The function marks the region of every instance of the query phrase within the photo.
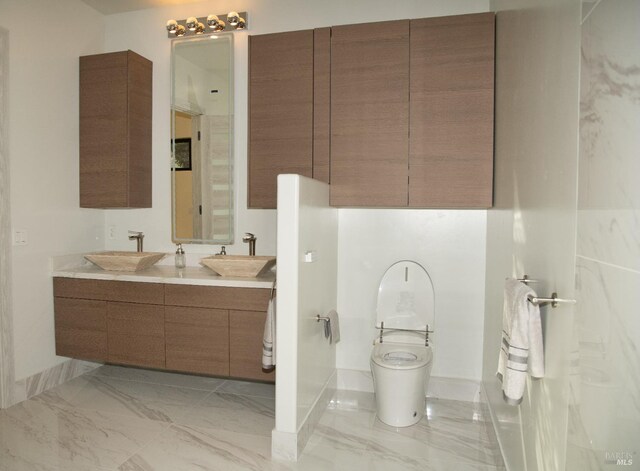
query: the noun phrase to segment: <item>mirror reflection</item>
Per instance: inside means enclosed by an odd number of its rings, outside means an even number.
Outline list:
[[[171,145],[172,151],[171,171],[172,175],[172,235],[174,242],[228,244],[233,242],[233,150],[233,74],[232,59],[233,55],[232,34],[193,39],[174,40],[172,46],[172,104],[171,111],[172,133]]]

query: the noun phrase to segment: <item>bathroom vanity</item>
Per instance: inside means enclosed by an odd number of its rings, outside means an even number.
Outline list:
[[[77,268],[53,271],[53,282],[55,318],[56,353],[67,357],[115,364],[128,365],[183,372],[274,382],[276,374],[263,372],[261,366],[262,335],[273,279],[272,275],[259,278],[226,278],[214,276],[206,268],[188,267],[179,271],[171,266],[157,266],[135,273],[107,272],[87,264]]]

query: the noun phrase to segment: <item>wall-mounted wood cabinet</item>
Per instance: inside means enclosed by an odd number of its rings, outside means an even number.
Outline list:
[[[270,290],[257,288],[239,288],[93,280],[62,278],[54,278],[56,353],[63,356],[103,362],[220,376],[227,376],[271,382],[275,381],[275,374],[263,372],[261,366],[262,336]]]
[[[249,131],[248,154],[248,208],[277,208],[277,174],[292,173],[328,181],[329,159],[328,131],[329,123],[328,95],[329,89],[329,27],[314,31],[310,30],[250,36],[249,41]],[[314,109],[314,99],[318,103]]]
[[[492,12],[467,15],[340,26],[318,30],[250,37],[249,93],[250,97],[249,207],[276,207],[276,178],[278,173],[296,173],[330,182],[332,206],[443,208],[485,208],[492,206],[494,57],[495,16]],[[294,159],[304,159],[305,167],[297,170],[289,163]],[[285,57],[289,50],[296,53]]]
[[[131,51],[118,52],[80,57],[80,206],[88,208],[151,208],[151,133],[152,111],[152,62]]]

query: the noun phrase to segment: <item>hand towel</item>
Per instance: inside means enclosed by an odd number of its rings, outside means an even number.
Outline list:
[[[506,402],[511,405],[518,405],[522,401],[526,380],[527,373],[536,378],[544,378],[544,361],[542,331],[539,307],[528,301],[528,295],[537,296],[530,287],[515,279],[507,279],[505,283],[502,338],[499,358],[497,375],[502,383],[503,396]]]
[[[263,339],[262,360],[262,368],[265,370],[271,370],[275,367],[276,361],[276,309],[275,296],[269,302],[267,309],[267,314],[265,322]]]
[[[325,338],[329,339],[330,344],[340,342],[340,336],[339,319],[338,314],[335,310],[331,310],[327,315],[329,321],[325,323]]]

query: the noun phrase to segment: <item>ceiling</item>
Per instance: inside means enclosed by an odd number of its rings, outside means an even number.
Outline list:
[[[107,15],[162,6],[193,3],[196,3],[203,0],[81,0],[85,3],[102,13]]]

